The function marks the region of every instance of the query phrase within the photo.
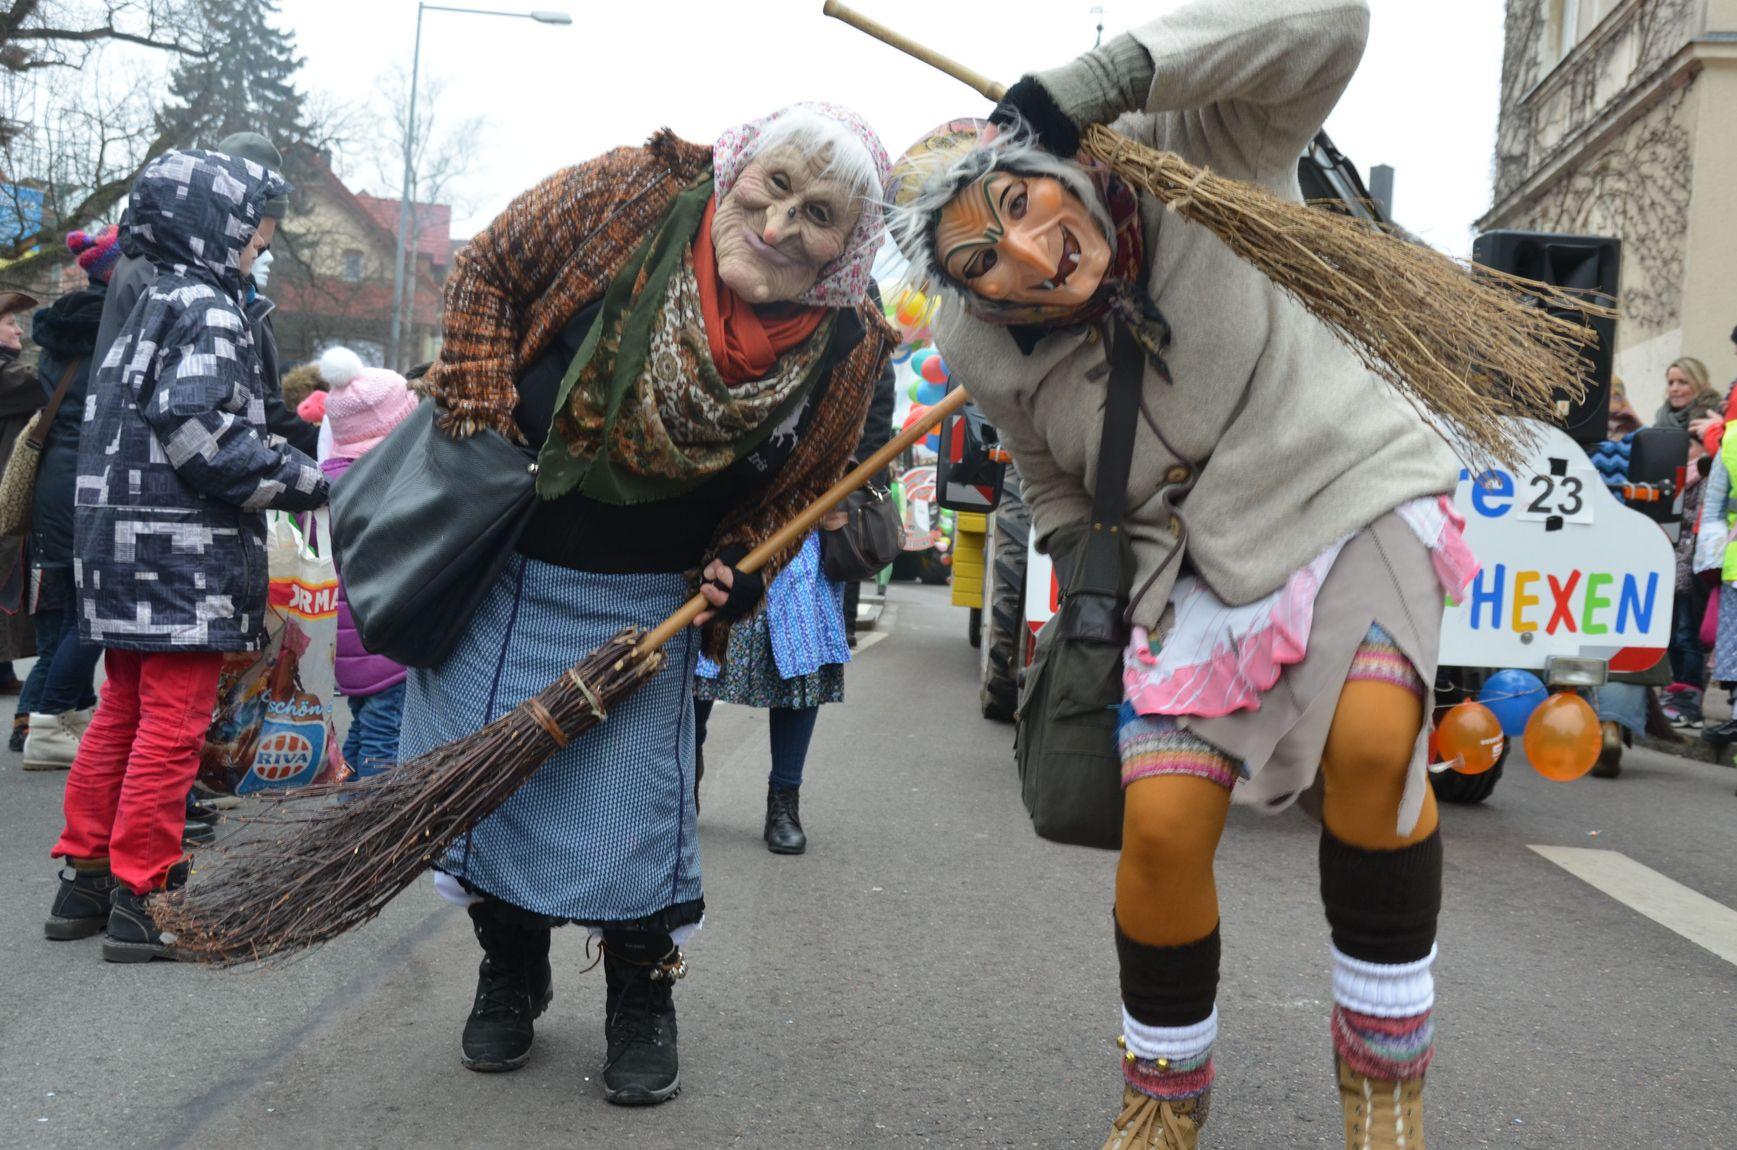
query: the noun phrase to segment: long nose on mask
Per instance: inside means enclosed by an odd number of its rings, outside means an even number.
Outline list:
[[[1055,272],[1055,263],[1040,235],[1020,228],[1007,233],[1002,239],[1000,249],[1003,255],[1025,268],[1047,279]]]

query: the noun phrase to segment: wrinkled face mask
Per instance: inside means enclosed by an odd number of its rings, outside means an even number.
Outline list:
[[[814,285],[822,268],[842,255],[863,209],[844,182],[821,175],[829,157],[806,155],[794,146],[779,146],[754,157],[716,206],[712,236],[720,278],[734,291],[755,305],[795,299]]]
[[[935,251],[945,274],[977,295],[999,303],[1071,308],[1086,304],[1100,287],[1113,255],[1109,242],[1085,205],[1057,179],[997,171],[964,187],[942,211],[934,229]]]

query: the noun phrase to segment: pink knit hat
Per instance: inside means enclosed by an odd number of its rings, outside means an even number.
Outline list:
[[[357,459],[378,443],[415,410],[419,400],[409,390],[404,377],[387,369],[365,367],[355,353],[345,348],[332,348],[323,354],[320,361],[321,376],[332,388],[325,405],[325,419],[331,429],[334,455]]]

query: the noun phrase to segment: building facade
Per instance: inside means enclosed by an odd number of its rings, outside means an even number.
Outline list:
[[[398,201],[351,191],[319,156],[305,156],[297,170],[290,211],[273,244],[275,260],[267,293],[278,303],[273,323],[285,366],[317,357],[327,346],[342,345],[355,350],[367,364],[383,365],[390,336]],[[406,367],[431,360],[439,349],[443,285],[457,247],[450,237],[451,208],[447,205],[413,203],[402,357]]]
[[[1732,336],[1737,310],[1737,0],[1508,0],[1493,209],[1477,223],[1480,230],[1515,229],[1614,236],[1624,241],[1615,368],[1644,418],[1663,401],[1665,368],[1678,356],[1691,355],[1706,361],[1717,384],[1737,376]]]

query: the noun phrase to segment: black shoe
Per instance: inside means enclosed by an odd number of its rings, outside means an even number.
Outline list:
[[[107,930],[102,947],[104,961],[122,963],[150,962],[155,959],[174,960],[170,944],[163,939],[147,907],[148,896],[137,895],[124,885],[117,884],[113,890],[111,908],[107,920]]]
[[[188,822],[199,822],[215,826],[223,817],[223,812],[213,805],[190,798],[187,804],[185,817]]]
[[[1702,741],[1721,749],[1726,747],[1737,741],[1737,717],[1713,727],[1704,728],[1699,735]]]
[[[461,1046],[463,1066],[478,1072],[508,1072],[522,1067],[529,1059],[534,1037],[533,1022],[552,1002],[552,973],[548,958],[551,929],[502,922],[492,899],[470,907],[475,933],[484,950],[473,1007],[464,1028]]]
[[[686,974],[685,960],[667,933],[604,932],[604,962],[607,987],[606,1034],[608,1045],[603,1074],[605,1100],[616,1105],[655,1105],[673,1098],[680,1090],[676,1019],[673,1003],[673,982]]]
[[[28,732],[27,722],[22,726],[15,722],[8,744],[10,750],[17,754],[23,752]]]
[[[799,788],[780,788],[775,785],[769,785],[766,816],[763,837],[770,851],[775,854],[796,855],[805,853],[807,840],[799,819]]]
[[[62,941],[86,938],[102,932],[109,919],[112,892],[117,884],[108,869],[99,871],[81,870],[70,866],[61,870],[59,888],[45,926],[45,934],[48,939]]]
[[[184,847],[205,846],[210,845],[215,842],[217,835],[216,826],[210,823],[193,820],[188,820],[184,826],[182,841]]]

